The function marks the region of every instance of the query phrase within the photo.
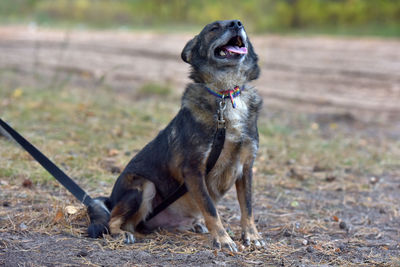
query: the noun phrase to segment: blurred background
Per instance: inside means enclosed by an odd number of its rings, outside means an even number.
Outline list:
[[[103,87],[140,94],[150,91],[172,92],[180,95],[187,81],[188,66],[180,60],[180,53],[185,44],[207,24],[215,20],[230,19],[240,19],[244,24],[259,55],[262,74],[256,84],[269,110],[304,112],[308,114],[327,114],[342,117],[345,121],[356,119],[365,122],[377,121],[382,122],[399,121],[400,74],[400,48],[398,38],[400,34],[400,1],[384,0],[258,0],[236,1],[130,0],[122,1],[100,0],[2,0],[0,4],[0,64],[2,70],[3,87],[16,88],[27,86],[45,85],[49,88],[72,86],[99,88]]]
[[[249,31],[260,33],[270,32],[283,33],[315,33],[396,36],[400,36],[400,2],[391,0],[248,0],[244,1],[236,0],[229,1],[195,0],[190,1],[178,0],[128,0],[124,1],[116,0],[60,0],[56,1],[48,0],[3,0],[0,4],[0,16],[3,23],[33,22],[45,26],[63,26],[107,28],[123,28],[132,29],[155,28],[167,30],[188,29],[200,29],[203,25],[215,20],[237,18],[245,21]]]

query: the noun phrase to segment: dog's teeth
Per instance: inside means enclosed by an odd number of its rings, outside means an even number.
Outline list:
[[[220,56],[226,56],[226,52],[223,50],[220,51]]]

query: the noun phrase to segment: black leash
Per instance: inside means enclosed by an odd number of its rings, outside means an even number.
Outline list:
[[[225,128],[218,128],[215,134],[211,151],[206,164],[206,176],[210,172],[215,165],[222,151],[225,139],[225,132],[226,132]],[[184,183],[179,188],[167,197],[157,206],[153,210],[146,218],[145,221],[149,221],[185,194],[188,190]],[[137,226],[138,229],[145,229],[144,221],[141,221]]]
[[[225,98],[224,95],[219,103],[217,124],[217,128],[216,132],[214,136],[212,147],[208,158],[206,164],[206,176],[212,170],[216,163],[222,151],[224,145],[226,132],[224,116],[223,114],[226,107]],[[186,193],[188,192],[187,188],[184,183],[174,192],[165,199],[157,206],[153,210],[146,218],[145,221],[149,221],[150,220],[177,200]],[[137,226],[138,229],[145,229],[144,221],[141,221]]]
[[[89,205],[92,200],[93,199],[68,176],[43,154],[16,131],[1,119],[0,120],[0,126],[19,144],[43,167],[56,179],[82,203],[87,206]],[[221,114],[218,119],[218,126],[215,134],[211,151],[206,164],[206,175],[210,172],[216,163],[220,155],[224,145],[226,129],[225,128],[225,123]],[[146,218],[147,221],[153,218],[182,196],[188,191],[186,186],[183,183],[177,190],[166,198],[157,206],[153,210]],[[142,220],[137,227],[140,228],[145,228],[144,223]],[[222,115],[223,109],[220,110]]]
[[[28,141],[17,132],[0,118],[0,128],[3,128],[6,133],[14,140],[19,144],[42,166],[56,179],[82,203],[87,207],[92,200],[90,196],[83,190],[68,176],[51,161],[43,154]]]

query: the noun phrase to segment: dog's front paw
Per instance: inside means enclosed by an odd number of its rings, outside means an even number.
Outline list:
[[[238,251],[237,245],[235,243],[225,231],[220,231],[222,232],[218,234],[213,237],[213,247],[219,249],[228,249],[229,251],[236,252]]]
[[[121,232],[114,234],[112,234],[112,236],[115,240],[122,239],[125,244],[134,244],[136,240],[134,234],[130,232],[126,231],[121,231]]]
[[[136,240],[133,234],[129,232],[125,232],[125,236],[124,243],[127,244],[134,244]]]
[[[242,231],[242,241],[245,246],[249,246],[252,244],[253,244],[257,247],[261,247],[265,246],[265,242],[255,227],[251,227]]]

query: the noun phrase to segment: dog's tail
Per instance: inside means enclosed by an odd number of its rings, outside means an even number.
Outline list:
[[[92,238],[96,238],[100,237],[104,234],[109,233],[109,229],[110,211],[108,205],[109,199],[105,197],[99,197],[94,199],[88,206],[88,214],[90,218],[90,224],[88,228],[88,236]]]

